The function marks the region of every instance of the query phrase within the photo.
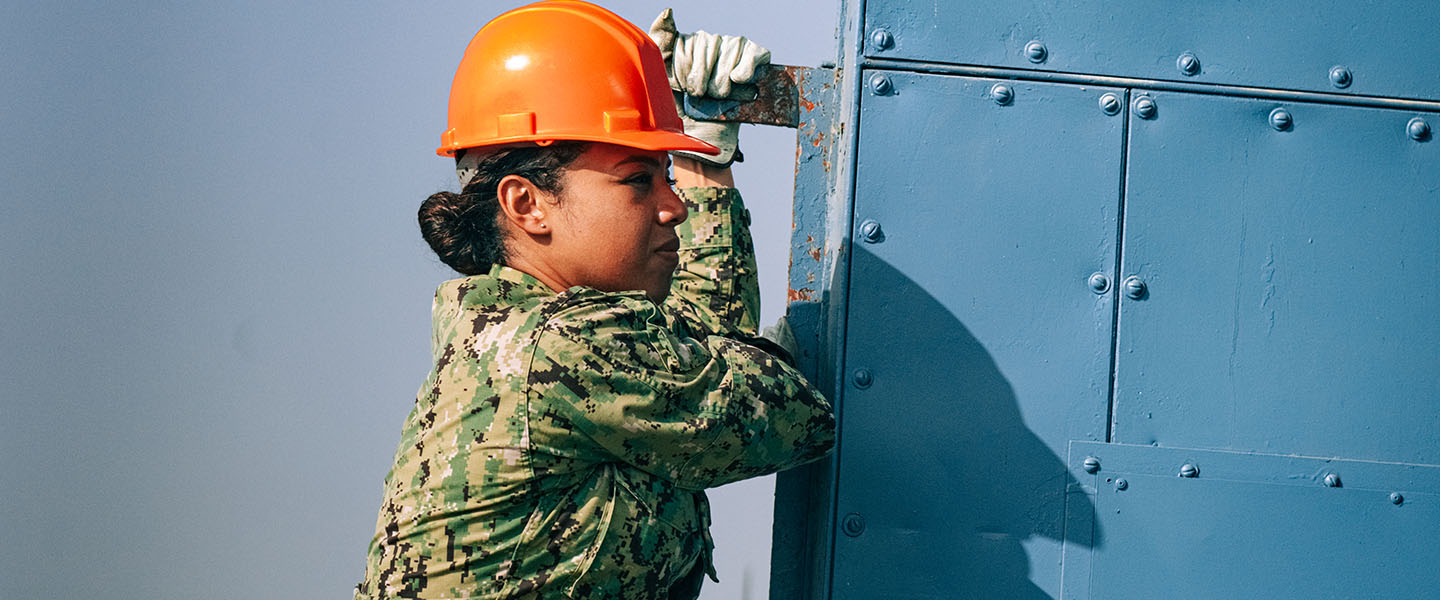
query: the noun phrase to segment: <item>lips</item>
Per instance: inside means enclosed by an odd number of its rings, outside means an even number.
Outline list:
[[[656,253],[667,253],[671,254],[678,253],[679,247],[680,246],[678,238],[673,238],[656,249]]]

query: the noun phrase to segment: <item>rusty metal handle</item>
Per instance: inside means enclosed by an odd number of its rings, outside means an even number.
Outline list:
[[[784,65],[768,65],[753,84],[756,89],[756,98],[750,101],[720,100],[685,95],[681,108],[689,117],[701,120],[762,124],[796,128],[799,124],[799,81],[808,67]]]

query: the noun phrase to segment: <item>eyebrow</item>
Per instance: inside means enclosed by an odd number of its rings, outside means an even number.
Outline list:
[[[650,157],[641,155],[634,155],[620,161],[615,164],[612,168],[618,168],[631,163],[637,163],[652,168],[659,168],[661,165],[660,161]]]

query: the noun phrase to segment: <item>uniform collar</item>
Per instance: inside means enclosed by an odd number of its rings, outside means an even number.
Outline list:
[[[524,306],[536,304],[544,300],[555,296],[556,292],[534,277],[520,270],[497,264],[492,266],[488,273],[448,281],[441,284],[438,294],[440,298],[458,299],[464,308],[476,308],[500,306]]]

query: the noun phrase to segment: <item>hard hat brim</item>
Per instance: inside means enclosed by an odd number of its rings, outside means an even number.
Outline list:
[[[720,154],[720,149],[698,138],[681,133],[659,130],[657,131],[628,131],[609,133],[602,135],[571,134],[567,135],[530,135],[499,138],[490,138],[481,143],[467,143],[459,140],[454,144],[440,147],[436,151],[438,155],[453,157],[458,150],[527,142],[582,141],[607,143],[644,150],[659,151],[688,151],[711,155]]]

